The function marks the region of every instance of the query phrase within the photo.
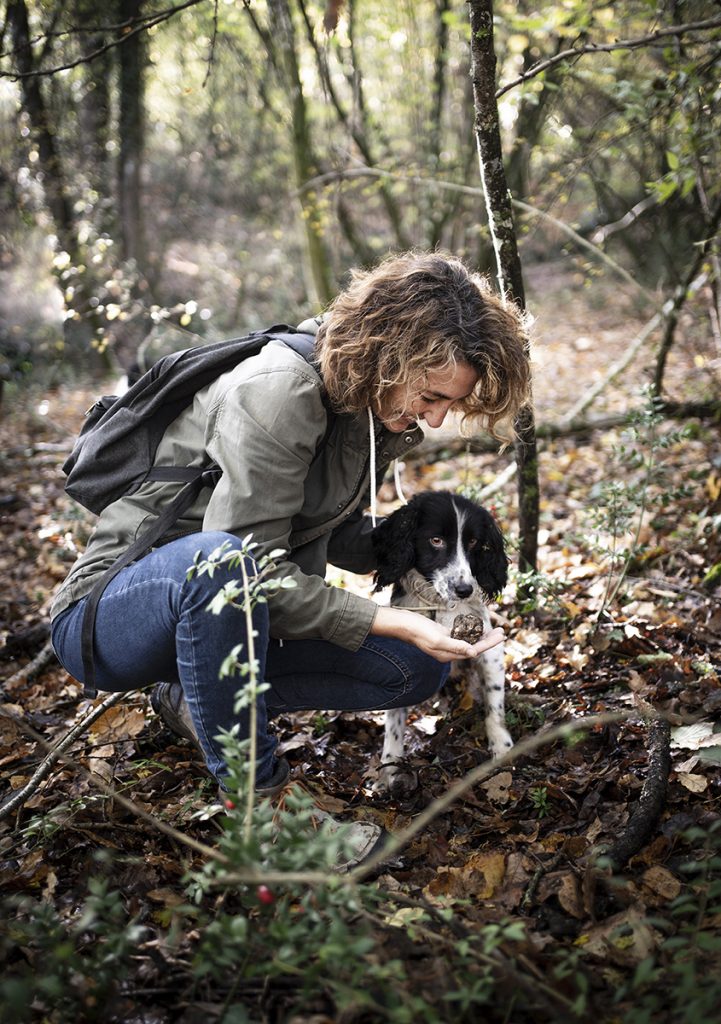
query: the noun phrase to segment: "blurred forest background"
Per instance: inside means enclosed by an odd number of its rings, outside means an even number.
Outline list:
[[[16,380],[53,370],[127,367],[152,328],[169,323],[209,339],[280,321],[294,322],[328,302],[353,265],[370,264],[392,249],[442,246],[495,273],[479,173],[469,61],[469,21],[466,5],[448,0],[426,0],[390,5],[366,0],[269,0],[265,3],[194,0],[174,6],[138,0],[52,2],[9,0],[4,4],[0,98],[0,347],[3,379]],[[564,3],[495,4],[498,104],[506,175],[524,269],[553,266],[536,289],[542,293],[561,279],[569,297],[602,277],[624,288],[649,320],[672,302],[656,324],[655,341],[684,308],[682,398],[702,399],[718,392],[719,325],[718,256],[713,238],[719,221],[718,6],[702,2]],[[548,337],[563,318],[563,300],[539,334]]]
[[[3,697],[0,707],[0,1023],[116,1021],[330,1024],[602,1021],[608,1024],[717,1024],[721,993],[721,720],[721,251],[721,8],[711,0],[541,1],[441,0],[0,0],[0,552]],[[400,850],[378,876],[350,886],[318,875],[319,851],[290,814],[273,840],[243,840],[241,811],[221,812],[198,757],[164,728],[141,692],[122,705],[90,701],[54,660],[48,640],[48,602],[89,535],[93,519],[64,494],[61,464],[93,399],[167,350],[303,318],[322,309],[355,267],[408,247],[448,249],[503,284],[533,317],[534,407],[519,425],[524,443],[502,454],[483,436],[460,442],[454,430],[432,432],[403,476],[407,489],[460,488],[490,505],[508,537],[513,579],[497,610],[507,630],[508,725],[518,745],[500,771],[489,765],[479,710],[460,682],[409,717],[409,766],[419,785],[406,802],[374,793],[383,716],[321,712],[280,717],[274,725],[297,778],[335,815],[372,818],[403,839]],[[331,581],[369,593],[369,581],[338,576]],[[379,495],[385,512],[399,500],[388,482]]]

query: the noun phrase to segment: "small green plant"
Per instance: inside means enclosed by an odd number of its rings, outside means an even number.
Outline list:
[[[662,458],[662,452],[677,444],[687,436],[687,428],[659,431],[663,420],[652,393],[647,391],[644,405],[622,437],[614,451],[617,467],[609,470],[608,477],[590,491],[589,523],[594,531],[590,546],[594,553],[603,557],[608,565],[607,585],[597,614],[599,619],[617,598],[630,568],[644,553],[641,537],[652,499],[662,507],[689,494],[689,490],[685,485],[677,486],[669,483],[669,474]]]
[[[562,596],[567,588],[563,580],[540,571],[522,572],[512,567],[509,576],[515,584],[518,601],[516,606],[519,613],[525,615],[541,610],[546,611],[554,615],[564,615]]]
[[[543,786],[539,786],[529,790],[528,796],[538,818],[540,819],[544,817],[549,813],[550,807],[547,787]]]
[[[102,879],[89,879],[88,894],[78,911],[64,921],[48,903],[25,896],[6,899],[0,911],[0,963],[4,964],[0,983],[0,1021],[4,1024],[27,1024],[30,1005],[47,1020],[84,1020],[111,1019],[110,1009],[119,992],[118,986],[132,966],[132,957],[145,929],[128,918],[119,893],[111,891]],[[97,1015],[101,1007],[105,1013],[104,1019]],[[16,955],[18,949],[25,950],[21,958]]]

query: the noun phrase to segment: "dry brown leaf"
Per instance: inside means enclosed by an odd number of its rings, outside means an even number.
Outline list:
[[[131,738],[137,736],[145,726],[145,715],[142,707],[117,705],[108,709],[93,725],[90,731],[91,738],[94,743],[115,741],[119,739]]]
[[[148,891],[146,894],[148,898],[154,902],[161,903],[167,907],[173,908],[185,902],[183,895],[172,889],[161,887]]]
[[[564,910],[572,916],[580,920],[585,917],[585,913],[582,896],[580,882],[576,875],[571,872],[565,872],[561,878],[557,893],[558,899],[561,906]]]
[[[647,869],[644,873],[641,881],[643,898],[652,905],[657,906],[677,898],[681,890],[681,885],[677,878],[667,869],[658,864]]]
[[[423,891],[428,896],[435,897],[443,895],[460,899],[474,897],[480,900],[491,898],[503,880],[506,866],[505,856],[500,853],[476,853],[461,867],[452,867],[439,869],[435,877]]]
[[[608,959],[620,966],[627,967],[634,966],[651,955],[660,946],[661,936],[647,922],[642,912],[633,906],[621,913],[610,918],[579,936],[576,943],[584,955],[604,960]]]
[[[708,786],[708,781],[706,777],[702,775],[683,772],[677,772],[676,776],[681,785],[693,793],[700,793],[705,792]]]
[[[506,804],[510,798],[510,790],[513,780],[513,774],[509,771],[499,773],[481,785],[481,787],[486,793],[489,799],[493,802],[501,804]]]

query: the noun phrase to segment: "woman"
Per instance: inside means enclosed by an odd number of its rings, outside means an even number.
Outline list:
[[[259,555],[282,549],[286,556],[275,558],[274,575],[295,581],[253,612],[261,676],[271,687],[258,701],[257,789],[263,794],[275,793],[287,782],[288,765],[274,757],[276,742],[267,729],[269,714],[304,709],[381,709],[418,703],[439,690],[452,660],[474,657],[502,639],[498,629],[474,645],[450,638],[447,629],[413,611],[386,607],[324,582],[327,562],[361,574],[374,570],[370,519],[363,512],[390,462],[414,448],[423,437],[421,423],[438,428],[452,408],[495,432],[500,418],[511,419],[527,393],[527,369],[522,318],[456,259],[444,255],[410,253],[389,258],[373,271],[353,273],[351,284],[312,327],[316,337],[317,369],[278,340],[198,392],[192,405],[168,427],[156,455],[155,465],[198,466],[216,460],[223,473],[213,492],[205,489],[165,543],[119,573],[102,594],[95,622],[96,684],[105,691],[125,691],[165,679],[154,690],[154,705],[170,727],[197,740],[210,770],[222,787],[226,769],[217,733],[240,721],[241,736],[248,733],[247,715],[233,712],[238,678],[219,678],[220,665],[234,647],[245,640],[243,616],[231,607],[212,615],[206,607],[228,577],[228,569],[187,579],[196,552],[206,557],[221,544],[252,534]],[[60,662],[82,681],[81,628],[84,604],[95,580],[155,517],[176,491],[178,484],[150,482],[104,509],[85,553],[60,589],[52,607],[52,640]]]

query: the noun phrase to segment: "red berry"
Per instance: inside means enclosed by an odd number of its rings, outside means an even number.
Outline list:
[[[272,891],[265,885],[260,884],[256,890],[256,895],[259,901],[264,904],[269,905],[275,901],[275,897]]]
[[[232,799],[228,798],[224,800],[224,805],[227,810],[233,810],[236,806],[235,802]]]

